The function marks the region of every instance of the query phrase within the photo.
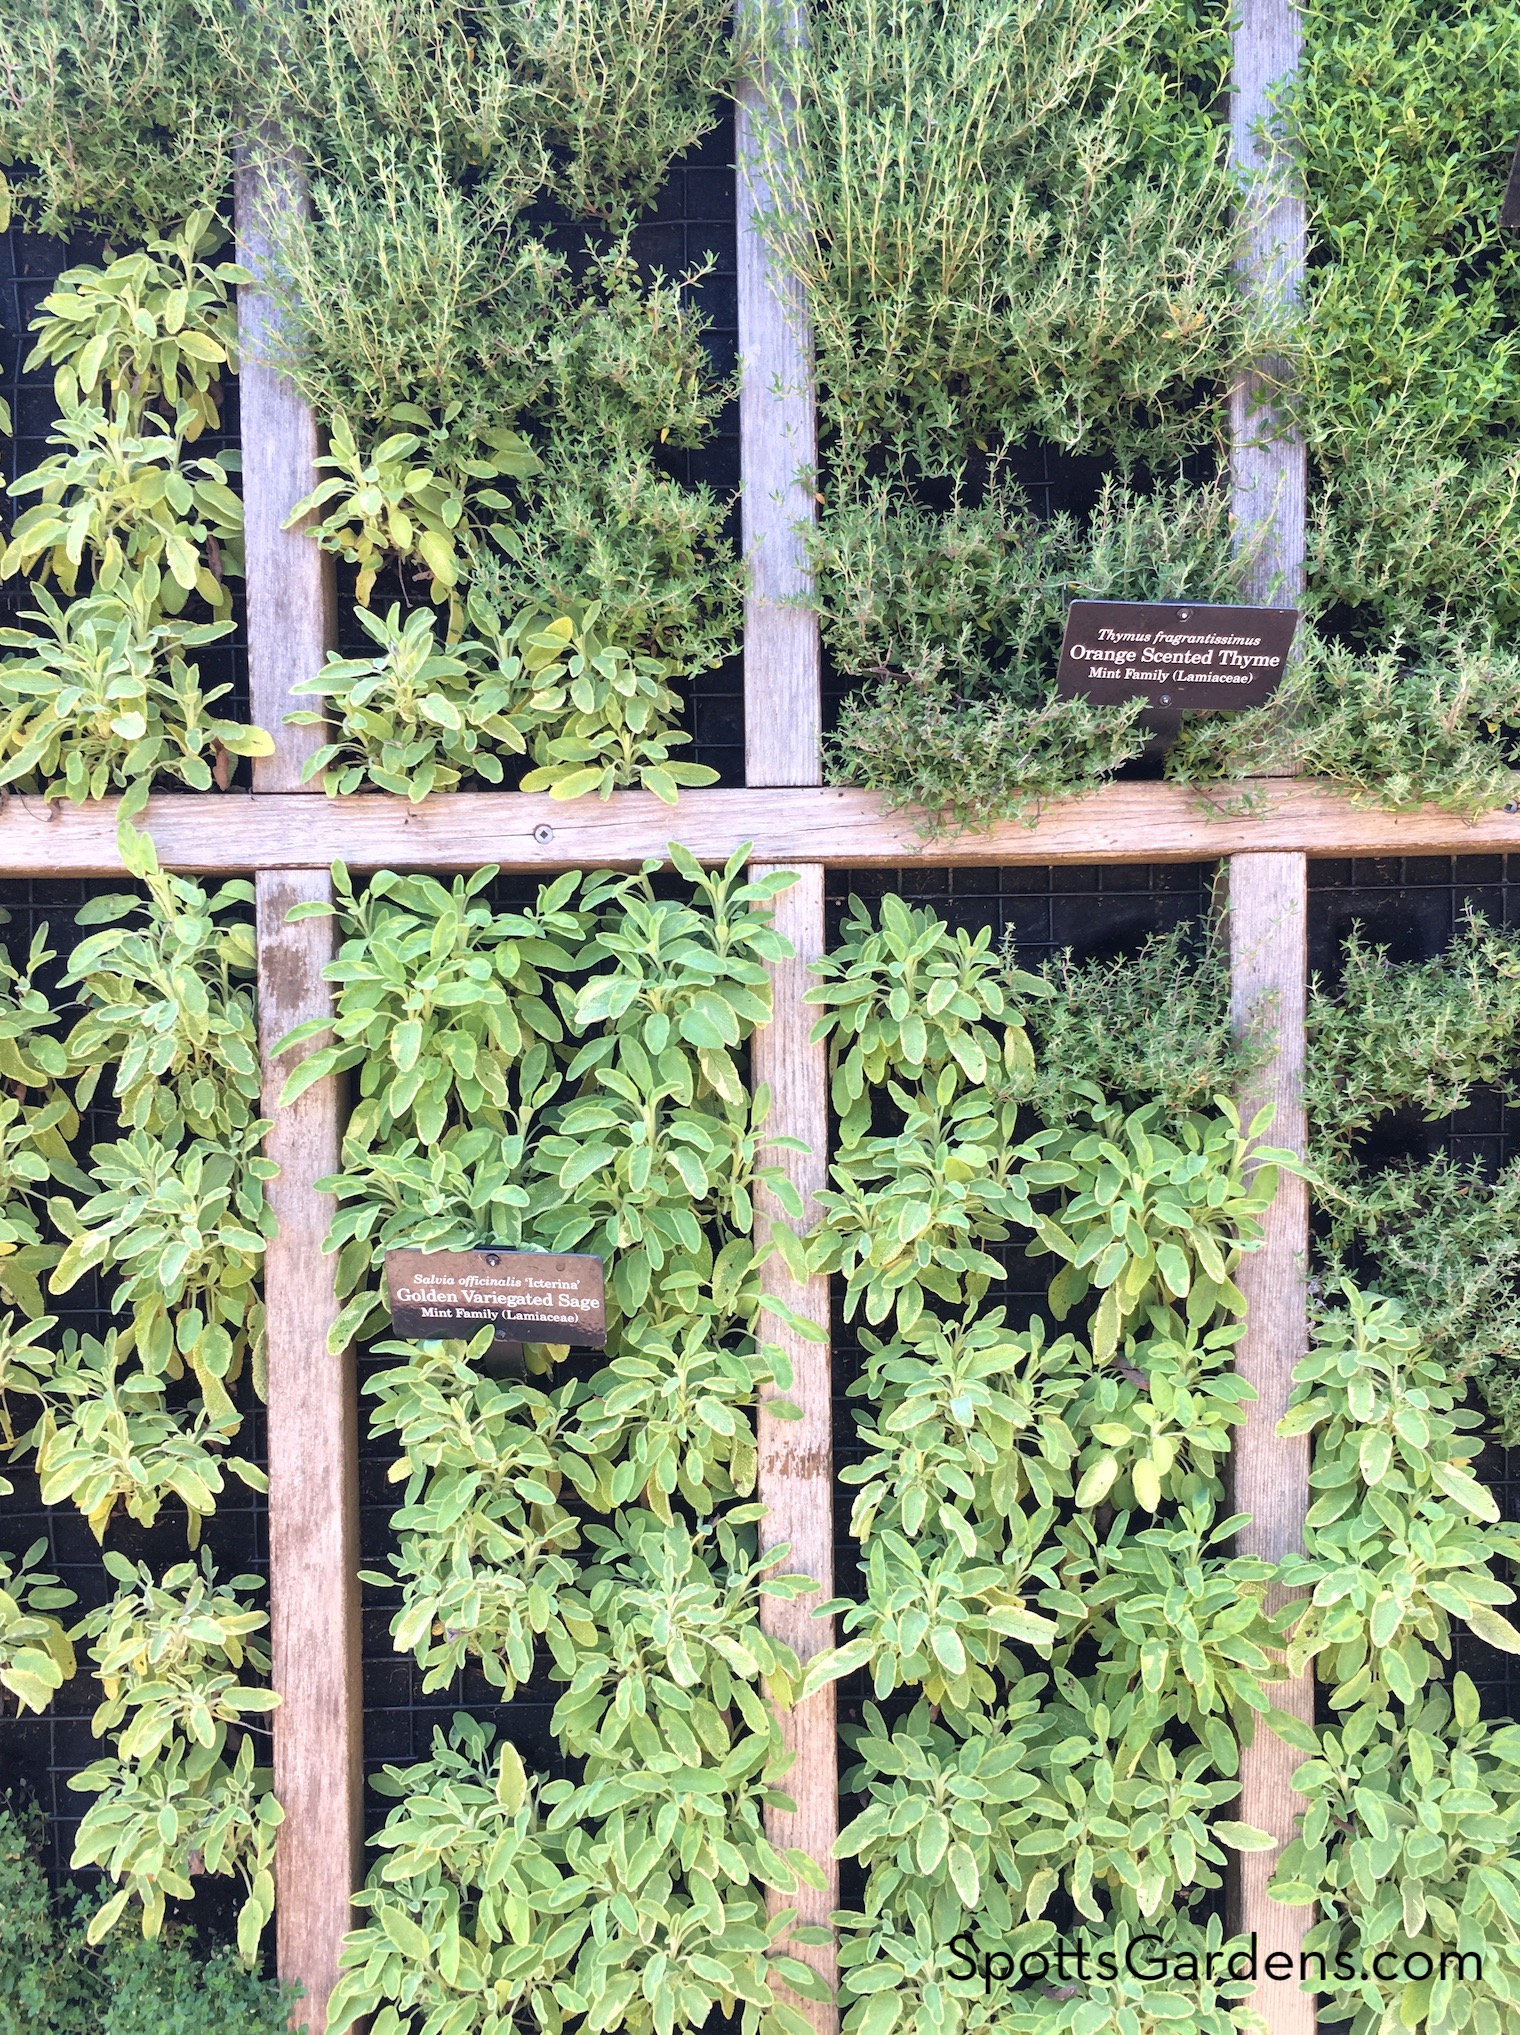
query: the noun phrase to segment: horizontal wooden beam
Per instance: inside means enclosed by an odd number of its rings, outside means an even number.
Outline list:
[[[677,838],[705,862],[719,862],[748,841],[757,860],[770,863],[987,865],[1204,860],[1244,852],[1289,852],[1318,857],[1520,853],[1520,812],[1496,811],[1473,820],[1439,810],[1387,813],[1307,783],[1270,779],[1254,785],[1261,807],[1254,816],[1215,815],[1184,791],[1156,783],[1116,783],[1080,799],[1051,803],[1034,827],[1012,823],[926,841],[912,812],[884,815],[873,793],[808,787],[688,792],[674,810],[642,792],[556,804],[546,796],[499,793],[442,795],[415,806],[381,793],[334,800],[297,794],[170,795],[150,800],[145,821],[166,867],[209,874],[315,867],[340,859],[355,868],[466,868],[493,862],[522,871],[639,864]],[[76,807],[13,794],[0,803],[0,876],[79,876],[119,873],[114,801]]]

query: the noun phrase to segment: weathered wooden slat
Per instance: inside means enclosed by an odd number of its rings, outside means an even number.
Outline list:
[[[910,814],[883,815],[870,792],[798,788],[688,792],[675,810],[640,792],[558,805],[546,797],[496,793],[448,795],[414,806],[380,793],[333,801],[314,796],[168,795],[151,800],[144,820],[167,867],[204,873],[311,868],[340,858],[356,868],[468,868],[491,862],[522,871],[637,864],[679,839],[704,861],[720,863],[742,842],[769,863],[988,865],[1192,861],[1244,853],[1279,852],[1325,857],[1520,853],[1520,813],[1493,811],[1474,820],[1429,808],[1399,814],[1379,811],[1305,782],[1268,778],[1245,788],[1260,801],[1254,815],[1212,815],[1177,787],[1145,782],[1112,784],[1085,798],[1050,805],[1035,827],[1006,823],[982,832],[925,841]],[[0,803],[0,874],[118,874],[115,801],[77,807],[14,795]]]
[[[1267,1221],[1264,1247],[1245,1259],[1240,1280],[1250,1312],[1238,1364],[1259,1395],[1237,1440],[1233,1461],[1235,1508],[1253,1515],[1237,1541],[1241,1551],[1277,1562],[1299,1548],[1308,1499],[1308,1438],[1282,1440],[1275,1432],[1307,1342],[1308,1203],[1304,1182],[1285,1177]],[[1272,1026],[1275,1048],[1241,1100],[1248,1114],[1265,1101],[1276,1106],[1273,1141],[1302,1153],[1306,1139],[1302,1087],[1305,1041],[1307,871],[1304,857],[1316,844],[1273,826],[1264,852],[1236,852],[1229,866],[1233,1017],[1242,1030],[1257,1021]],[[1288,315],[1299,302],[1306,250],[1306,211],[1301,171],[1283,140],[1276,104],[1300,66],[1303,33],[1294,0],[1243,0],[1233,29],[1232,153],[1246,185],[1241,273],[1246,300],[1269,319]],[[1299,604],[1305,587],[1307,465],[1303,439],[1291,428],[1274,387],[1290,378],[1286,362],[1268,359],[1260,375],[1243,376],[1230,391],[1232,508],[1238,543],[1248,554],[1244,597],[1280,605]],[[1303,1804],[1289,1785],[1300,1756],[1261,1727],[1243,1758],[1239,1818],[1272,1833],[1280,1848],[1236,1857],[1230,1887],[1233,1924],[1258,1938],[1262,1972],[1269,1956],[1287,1957],[1294,1976],[1311,1911],[1271,1902],[1266,1887]],[[1269,1975],[1252,2000],[1274,2035],[1309,2035],[1317,2023],[1313,1997]],[[1302,1676],[1272,1691],[1280,1707],[1311,1722],[1314,1711],[1313,1676]],[[1318,853],[1418,853],[1420,849],[1320,849]]]
[[[761,79],[742,81],[737,95],[736,126],[742,538],[749,578],[745,610],[746,778],[751,786],[814,785],[821,783],[821,694],[819,632],[816,614],[801,603],[812,590],[805,534],[815,519],[816,432],[811,339],[803,293],[795,278],[776,259],[757,222],[785,192],[772,192],[768,168],[778,152],[767,136],[768,94]],[[785,32],[797,37],[804,32],[800,6],[785,10]],[[754,0],[739,0],[740,28],[760,11]]]
[[[816,1606],[833,1595],[833,1532],[830,1350],[768,1317],[762,1317],[762,1335],[784,1348],[793,1368],[793,1386],[783,1394],[803,1411],[800,1421],[768,1416],[763,1401],[759,1421],[759,1495],[770,1511],[762,1529],[763,1545],[791,1544],[787,1569],[814,1577],[819,1592],[793,1600],[763,1599],[762,1623],[805,1661],[833,1643],[832,1621],[815,1618]],[[792,942],[796,959],[772,967],[774,1014],[770,1024],[756,1032],[752,1046],[753,1077],[772,1091],[769,1131],[805,1142],[807,1152],[768,1150],[766,1163],[782,1165],[804,1201],[806,1228],[815,1219],[811,1199],[826,1183],[828,1126],[826,1054],[808,1037],[819,1012],[802,1002],[810,966],[825,950],[823,871],[817,864],[802,869],[799,882],[777,900],[775,925]],[[784,1716],[783,1733],[796,1761],[782,1786],[798,1803],[796,1815],[767,1811],[767,1831],[777,1848],[798,1847],[825,1867],[828,1891],[772,1898],[772,1910],[797,1903],[804,1923],[825,1924],[838,1902],[838,1871],[831,1852],[838,1828],[837,1727],[833,1684]],[[776,1257],[764,1269],[765,1288],[789,1309],[827,1330],[829,1320],[829,1281],[818,1276],[799,1288]],[[798,1946],[795,1953],[837,1984],[833,1948]],[[839,2026],[836,2007],[797,2002],[821,2035],[828,2035]],[[781,1215],[773,1195],[763,1191],[757,1204],[762,1230]]]
[[[1289,310],[1298,303],[1305,257],[1306,225],[1302,179],[1274,121],[1274,102],[1299,66],[1303,33],[1293,0],[1243,0],[1234,31],[1231,115],[1233,157],[1247,179],[1241,277],[1248,301],[1269,317]],[[1262,373],[1242,376],[1231,390],[1232,508],[1241,540],[1252,552],[1244,597],[1280,605],[1296,605],[1304,589],[1306,458],[1302,437],[1287,427],[1274,398],[1274,387],[1289,373],[1283,360],[1267,360]]]
[[[340,1100],[335,1081],[317,1084],[288,1109],[277,1104],[289,1066],[274,1060],[272,1046],[292,1025],[331,1010],[322,968],[332,953],[331,921],[284,924],[290,905],[331,896],[327,851],[299,866],[248,858],[235,814],[271,797],[289,814],[321,807],[320,791],[300,793],[302,766],[323,738],[321,729],[287,727],[296,683],[317,673],[337,636],[334,564],[308,536],[282,527],[294,507],[317,483],[318,428],[310,412],[272,364],[280,313],[258,280],[239,294],[240,395],[251,718],[275,737],[275,754],[254,761],[254,795],[192,817],[229,835],[234,861],[257,872],[260,1028],[268,1154],[281,1168],[269,1192],[281,1228],[264,1261],[269,1351],[269,1527],[274,1681],[283,1698],[275,1717],[275,1788],[285,1812],[276,1863],[278,1969],[306,1990],[300,2016],[320,2035],[362,1866],[363,1710],[359,1617],[356,1392],[352,1353],[336,1359],[326,1349],[326,1332],[336,1313],[332,1260],[320,1252],[332,1205],[311,1184],[339,1164]],[[306,216],[308,197],[298,165],[269,146],[267,136],[238,170],[235,191],[239,257],[259,279],[266,275],[281,220]]]
[[[337,1311],[333,1259],[320,1250],[333,1205],[312,1183],[339,1168],[339,1098],[335,1079],[315,1084],[290,1106],[279,1107],[279,1092],[298,1054],[275,1060],[273,1046],[294,1025],[331,1013],[331,992],[321,973],[333,950],[331,919],[284,923],[291,905],[331,898],[330,877],[321,871],[262,872],[257,879],[259,1030],[264,1073],[264,1113],[273,1120],[264,1148],[281,1169],[268,1188],[280,1231],[267,1250],[269,1526],[274,1684],[283,1699],[275,1715],[275,1789],[285,1811],[276,1863],[278,1966],[282,1977],[302,1982],[311,2035],[320,2035],[362,1856],[362,1703],[358,1568],[358,1474],[353,1360],[329,1355],[325,1338]]]
[[[303,765],[325,739],[321,727],[285,727],[286,712],[315,703],[292,695],[295,684],[318,673],[336,639],[335,560],[317,550],[310,537],[282,527],[293,509],[317,484],[318,433],[312,413],[270,363],[280,315],[268,292],[256,284],[239,289],[239,393],[245,526],[251,719],[276,738],[275,754],[254,761],[254,787],[263,793],[298,790]],[[238,259],[258,277],[267,276],[278,217],[304,217],[308,207],[305,184],[294,162],[259,150],[257,161],[245,161],[236,173],[235,194]]]
[[[1247,1329],[1238,1351],[1238,1369],[1258,1392],[1232,1456],[1234,1507],[1252,1516],[1238,1536],[1238,1551],[1278,1563],[1299,1550],[1308,1503],[1309,1440],[1277,1436],[1295,1368],[1307,1352],[1308,1193],[1304,1180],[1285,1174],[1265,1223],[1264,1245],[1243,1258],[1238,1280],[1248,1305]],[[1228,871],[1232,1018],[1241,1035],[1257,1024],[1273,1045],[1241,1097],[1245,1119],[1268,1102],[1276,1109],[1269,1141],[1302,1155],[1307,1142],[1303,1097],[1307,959],[1307,867],[1302,855],[1261,853],[1235,856]],[[1294,1836],[1294,1817],[1306,1806],[1289,1784],[1301,1756],[1259,1724],[1253,1745],[1242,1754],[1242,1787],[1237,1817],[1277,1838],[1275,1850],[1238,1854],[1231,1887],[1234,1926],[1259,1938],[1259,1972],[1269,1955],[1287,1953],[1296,1976],[1301,1939],[1314,1911],[1271,1901],[1266,1890],[1282,1847]],[[1292,1984],[1263,1979],[1253,2002],[1275,2035],[1310,2035],[1316,2020],[1313,1999]],[[1315,1712],[1312,1673],[1270,1687],[1276,1707],[1311,1723]]]

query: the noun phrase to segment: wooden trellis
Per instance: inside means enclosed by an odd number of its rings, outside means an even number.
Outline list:
[[[314,480],[314,419],[256,355],[274,312],[257,287],[244,291],[240,313],[251,358],[241,377],[252,716],[277,737],[247,796],[155,798],[145,818],[166,867],[195,872],[253,872],[257,887],[260,1025],[280,1236],[268,1251],[270,1551],[275,1687],[275,1783],[286,1812],[277,1872],[279,1969],[306,1986],[305,2012],[318,2035],[360,1871],[362,1717],[358,1605],[356,1404],[352,1356],[333,1358],[325,1340],[336,1311],[330,1262],[319,1249],[331,1211],[312,1183],[337,1165],[343,1097],[332,1079],[282,1111],[272,1044],[291,1026],[327,1011],[331,921],[284,922],[290,904],[330,895],[328,866],[447,869],[495,862],[519,872],[630,864],[661,855],[673,833],[707,862],[751,841],[757,862],[802,872],[777,913],[799,959],[775,970],[775,1018],[754,1040],[755,1073],[773,1089],[772,1131],[809,1145],[784,1157],[805,1197],[825,1176],[827,1103],[823,1050],[810,1045],[806,965],[824,949],[824,869],[831,864],[1033,864],[1228,859],[1234,1011],[1241,1025],[1265,1016],[1277,1043],[1245,1103],[1276,1102],[1275,1142],[1301,1147],[1307,856],[1520,851],[1520,814],[1493,813],[1474,823],[1431,810],[1391,816],[1308,784],[1264,782],[1250,813],[1212,814],[1168,786],[1128,783],[1049,809],[1034,827],[1007,825],[955,840],[923,841],[912,815],[883,815],[872,795],[821,788],[817,625],[796,602],[806,567],[796,526],[812,512],[813,409],[804,309],[773,276],[751,216],[760,201],[755,95],[739,107],[741,407],[745,544],[753,579],[746,617],[747,790],[687,793],[674,813],[643,793],[564,805],[521,794],[452,794],[416,806],[379,794],[332,801],[299,778],[319,731],[284,727],[293,685],[318,669],[336,629],[331,560],[282,524]],[[1241,1278],[1252,1307],[1240,1365],[1261,1393],[1236,1449],[1235,1501],[1254,1516],[1242,1548],[1277,1559],[1297,1544],[1307,1499],[1307,1442],[1280,1442],[1273,1431],[1305,1339],[1306,1195],[1288,1183]],[[828,1348],[792,1338],[801,1423],[759,1419],[760,1483],[772,1535],[831,1594],[832,1482]],[[1304,460],[1292,438],[1263,436],[1257,388],[1232,393],[1236,519],[1260,527],[1256,594],[1290,601],[1303,582]],[[118,870],[113,806],[66,807],[13,796],[0,804],[0,873],[86,876]],[[815,1920],[837,1902],[830,1853],[838,1817],[834,1696],[825,1690],[789,1719],[798,1815],[777,1820],[777,1841],[804,1846],[831,1874],[831,1891],[809,1898]],[[1268,98],[1297,61],[1297,28],[1288,0],[1246,0],[1237,36],[1233,127],[1239,159],[1260,169]],[[1303,204],[1278,163],[1248,220],[1248,286],[1291,293],[1303,259]],[[1292,1832],[1291,1754],[1263,1732],[1246,1760],[1241,1816],[1285,1841]],[[1275,1853],[1246,1855],[1235,1886],[1234,1922],[1270,1948],[1295,1948],[1307,1915],[1266,1900]],[[236,185],[240,256],[258,271],[269,217],[303,202],[295,169],[276,179],[244,169]],[[1258,2001],[1276,2035],[1302,2035],[1314,2025],[1311,2003],[1291,1986],[1269,1985]],[[771,1628],[806,1655],[829,1641],[806,1601],[766,1604]],[[829,1318],[823,1282],[799,1293],[774,1266],[780,1298],[821,1323]],[[1304,1676],[1284,1700],[1308,1716],[1312,1692]],[[838,2026],[833,2009],[808,2008],[819,2035]],[[832,1977],[829,1952],[802,1952]]]

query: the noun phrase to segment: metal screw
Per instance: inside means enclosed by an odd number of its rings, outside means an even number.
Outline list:
[[[549,823],[541,823],[533,829],[532,839],[539,845],[544,846],[550,844],[554,838],[554,829]]]
[[[1520,804],[1515,801],[1510,801],[1505,803],[1503,810],[1508,814],[1513,814],[1520,810]]]
[[[1171,698],[1169,694],[1163,693],[1160,697],[1160,704],[1164,706],[1171,704]]]

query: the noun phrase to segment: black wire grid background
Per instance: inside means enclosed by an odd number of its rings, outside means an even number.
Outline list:
[[[0,1707],[0,1794],[35,1803],[44,1813],[45,1861],[51,1877],[87,1882],[97,1875],[68,1869],[77,1827],[92,1798],[69,1788],[69,1780],[109,1748],[91,1733],[90,1719],[103,1694],[88,1662],[87,1642],[78,1643],[79,1671],[41,1716],[19,1715],[9,1697]],[[77,1594],[78,1605],[60,1614],[66,1623],[114,1596],[116,1587],[102,1565],[102,1548],[73,1502],[44,1506],[30,1461],[7,1463],[0,1456],[0,1467],[16,1489],[0,1499],[0,1548],[18,1556],[40,1538],[47,1542],[46,1566]],[[56,1008],[65,994],[56,987],[70,948],[86,935],[74,927],[75,914],[88,897],[133,888],[122,880],[0,879],[0,903],[7,915],[0,937],[14,964],[22,967],[34,933],[44,926],[56,955],[40,979]],[[220,1577],[268,1574],[266,1499],[229,1474],[215,1513],[205,1521],[201,1543],[211,1551]],[[106,1530],[104,1546],[150,1564],[158,1575],[187,1556],[184,1507],[171,1497],[150,1530],[130,1520],[119,1503]],[[120,1321],[109,1305],[115,1275],[107,1270],[87,1274],[68,1294],[48,1300],[59,1329],[101,1338]],[[228,1451],[262,1467],[267,1461],[264,1414],[245,1369],[233,1395],[245,1422]],[[195,1922],[230,1938],[235,1907],[233,1881],[209,1878],[201,1882],[193,1906]],[[81,1128],[80,1151],[120,1134],[106,1076]],[[18,1397],[9,1404],[11,1423],[23,1435],[41,1410],[37,1401]],[[267,1591],[247,1600],[267,1612]],[[192,1389],[171,1386],[171,1399]]]

